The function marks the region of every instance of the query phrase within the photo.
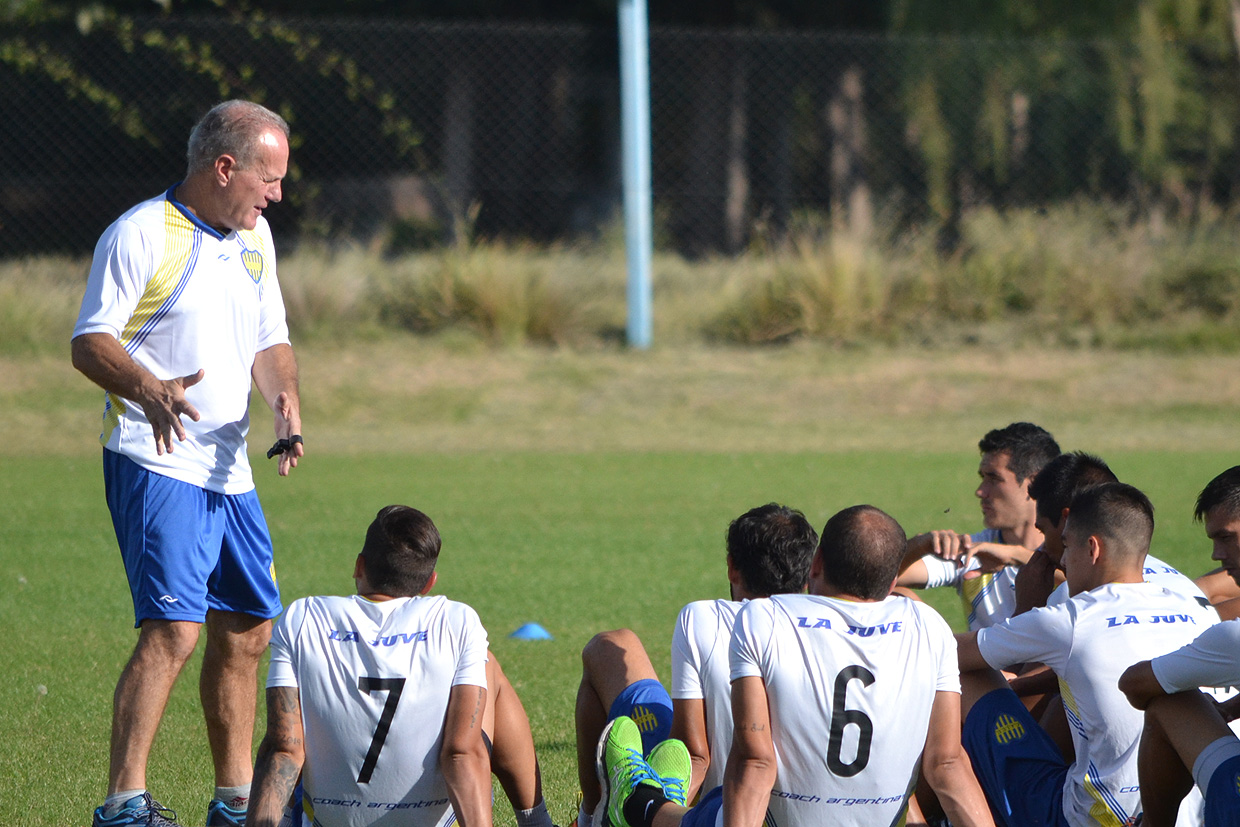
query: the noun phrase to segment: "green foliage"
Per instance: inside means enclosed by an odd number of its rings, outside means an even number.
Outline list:
[[[493,345],[531,343],[561,345],[581,343],[599,331],[592,294],[598,279],[590,271],[600,263],[572,252],[497,243],[460,245],[440,252],[407,256],[372,284],[372,300],[379,309],[379,319],[388,326],[422,334],[437,333],[452,327],[464,327]]]

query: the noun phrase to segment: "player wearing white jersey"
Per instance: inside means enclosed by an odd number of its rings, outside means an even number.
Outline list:
[[[753,825],[865,825],[901,823],[919,765],[956,826],[993,824],[959,742],[959,681],[949,626],[928,606],[889,594],[906,546],[905,535],[893,518],[868,505],[841,511],[827,523],[811,568],[809,595],[783,595],[747,603],[738,614],[730,646],[734,738],[722,789],[716,787],[689,811],[668,801],[654,756],[644,762],[622,727],[611,730],[604,741],[601,777],[608,781],[607,813],[616,827],[699,827]]]
[[[96,827],[170,823],[146,790],[146,763],[169,693],[205,626],[208,633],[201,692],[216,780],[206,822],[211,826],[239,824],[249,791],[258,664],[270,635],[270,620],[281,612],[270,537],[254,487],[245,447],[251,384],[255,384],[274,413],[279,473],[286,476],[302,454],[297,366],[289,342],[270,231],[261,211],[280,199],[289,156],[288,125],[276,114],[256,104],[235,99],[216,106],[194,127],[188,144],[186,180],[126,212],[104,232],[97,244],[72,343],[73,365],[106,391],[102,433],[105,492],[130,585],[139,639],[115,691],[108,796],[93,818]]]
[[[1016,605],[1015,588],[1016,574],[1043,540],[1037,527],[1034,503],[1029,494],[1029,486],[1042,467],[1061,452],[1050,433],[1031,423],[1019,422],[988,432],[978,444],[982,455],[978,471],[981,481],[975,493],[979,500],[986,531],[964,536],[952,531],[932,531],[910,538],[897,586],[918,589],[949,585],[957,588],[971,630],[984,628],[1012,616]]]
[[[358,594],[353,597],[314,597],[295,601],[275,629],[268,685],[269,726],[259,752],[247,821],[250,827],[277,827],[299,774],[303,777],[304,826],[364,825],[392,822],[430,827],[451,822],[486,827],[491,824],[490,777],[483,727],[487,695],[487,637],[474,610],[441,597],[421,597],[431,588],[441,540],[432,522],[422,512],[403,506],[388,506],[372,522],[354,572]]]
[[[804,590],[818,534],[799,511],[772,503],[752,509],[730,523],[726,540],[730,600],[707,600],[689,604],[680,612],[672,637],[672,691],[670,696],[659,682],[640,639],[628,628],[598,634],[583,649],[583,675],[576,708],[579,777],[583,796],[577,818],[579,827],[591,825],[599,800],[599,788],[594,766],[599,737],[608,722],[624,715],[637,723],[645,754],[670,735],[687,744],[694,772],[678,799],[692,801],[698,791],[720,783],[732,733],[728,645],[736,612],[751,598]]]
[[[1140,749],[1142,799],[1147,827],[1172,827],[1180,802],[1194,780],[1205,798],[1205,823],[1211,827],[1240,824],[1240,741],[1226,723],[1240,716],[1240,700],[1217,704],[1195,688],[1201,686],[1240,686],[1240,620],[1230,620],[1211,627],[1186,646],[1168,654],[1133,665],[1122,676],[1118,685],[1135,708],[1145,710],[1145,730]],[[1240,465],[1217,475],[1199,494],[1195,515],[1203,524],[1213,544],[1212,558],[1240,585]]]
[[[709,790],[722,784],[726,760],[732,742],[731,687],[729,660],[729,644],[737,614],[747,601],[720,600],[690,602],[680,613],[673,633],[671,655],[671,693],[676,714],[682,717],[701,717],[701,726],[673,727],[674,734],[685,741],[691,756],[697,756],[689,801],[702,789]],[[807,535],[806,562],[811,559],[816,542],[816,531]],[[692,743],[691,732],[704,734],[706,744]],[[777,593],[798,590],[780,589]]]
[[[1118,676],[1145,653],[1171,651],[1217,621],[1216,613],[1192,598],[1144,581],[1143,566],[1153,528],[1153,508],[1142,492],[1118,482],[1090,487],[1073,497],[1063,535],[1063,560],[1073,598],[1060,606],[1037,608],[991,628],[958,637],[966,713],[964,741],[1000,824],[1128,825],[1135,822],[1141,811],[1136,756],[1142,723],[1117,688]],[[1075,759],[1070,766],[995,670],[1030,661],[1047,664],[1057,675],[1075,749]]]

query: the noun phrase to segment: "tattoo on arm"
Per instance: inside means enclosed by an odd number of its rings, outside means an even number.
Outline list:
[[[469,729],[474,729],[485,707],[485,689],[478,687],[476,696],[475,707],[471,716]]]

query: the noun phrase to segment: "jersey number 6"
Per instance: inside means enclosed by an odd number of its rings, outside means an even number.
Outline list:
[[[406,679],[399,678],[358,677],[358,689],[365,693],[384,691],[389,692],[372,740],[357,779],[357,783],[368,783],[371,778],[394,716]]]
[[[869,760],[874,727],[871,719],[863,711],[845,708],[848,683],[854,679],[862,681],[862,686],[867,687],[875,682],[874,673],[862,666],[854,665],[845,668],[838,673],[834,686],[832,715],[827,753],[827,765],[832,773],[841,777],[852,777],[864,770]],[[842,744],[845,727],[851,724],[858,728],[858,740],[856,754],[851,762],[845,763],[841,756]]]

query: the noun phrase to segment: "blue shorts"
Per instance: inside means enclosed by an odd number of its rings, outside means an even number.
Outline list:
[[[721,817],[723,802],[723,786],[718,786],[701,796],[698,803],[684,814],[680,823],[680,827],[715,827]]]
[[[1226,760],[1215,769],[1204,792],[1205,809],[1204,814],[1204,827],[1235,827],[1240,824],[1240,754]]]
[[[105,449],[103,460],[106,495],[131,590],[137,627],[146,619],[204,622],[208,610],[239,612],[267,619],[276,617],[283,611],[275,575],[270,535],[255,492],[228,496],[148,471],[121,454]]]
[[[978,700],[968,714],[963,726],[962,742],[971,760],[979,782],[989,801],[996,823],[1008,827],[1068,827],[1063,808],[1063,788],[1069,768],[1056,745],[1032,717],[1011,689],[995,689]]]
[[[643,745],[643,754],[648,754],[653,747],[669,737],[672,720],[672,702],[669,694],[659,681],[652,679],[642,679],[627,686],[614,701],[608,713],[608,721],[625,715],[633,719],[641,733]]]

